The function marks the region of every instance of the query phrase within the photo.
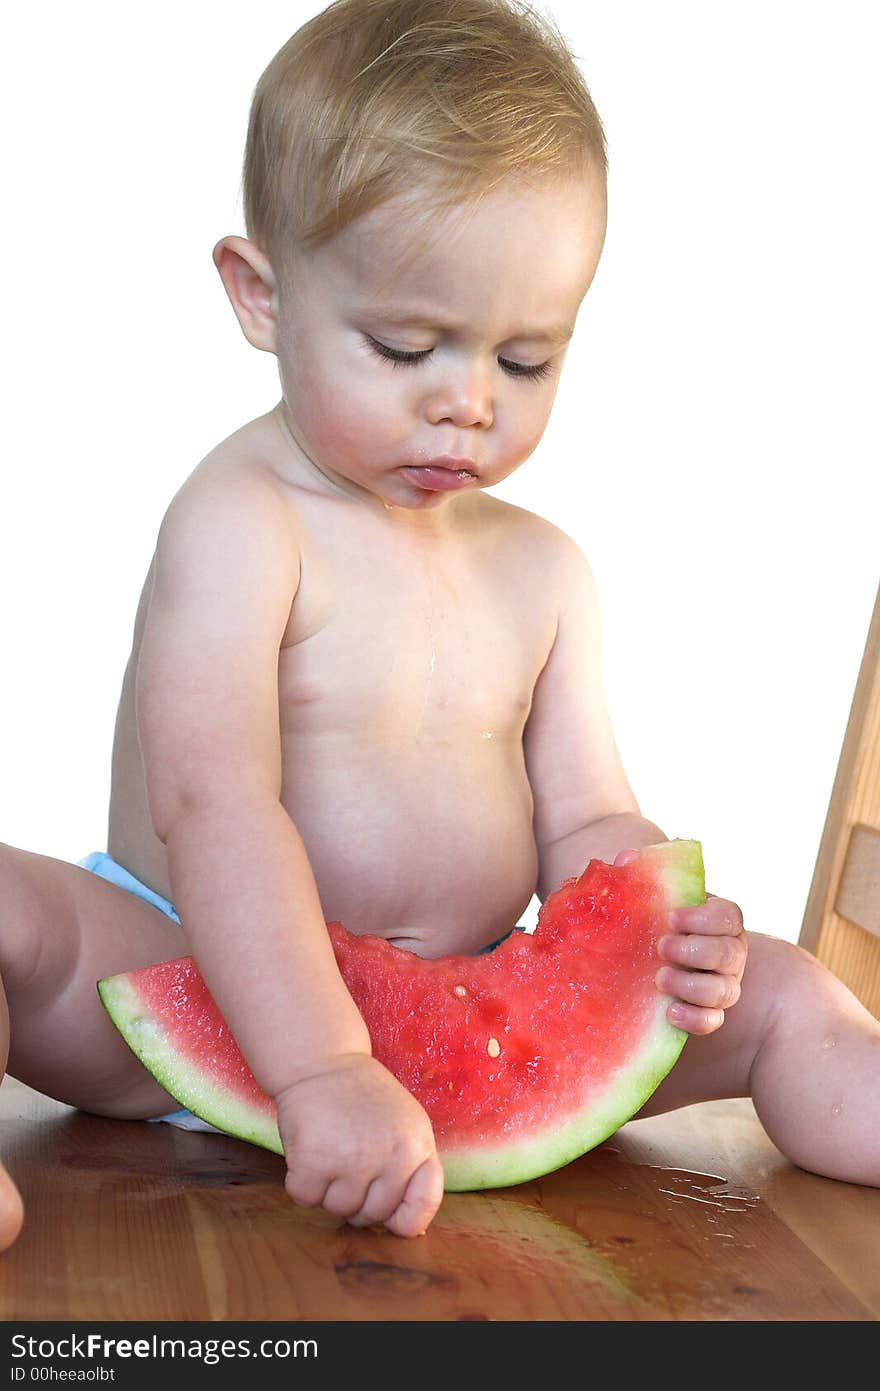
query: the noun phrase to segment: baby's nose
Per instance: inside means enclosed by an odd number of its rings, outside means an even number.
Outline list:
[[[439,424],[447,420],[459,427],[483,426],[490,427],[493,421],[492,391],[487,370],[477,366],[473,366],[448,379],[433,391],[428,402],[426,414],[430,423]]]

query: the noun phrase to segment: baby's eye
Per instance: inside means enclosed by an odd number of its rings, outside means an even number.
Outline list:
[[[554,369],[551,361],[529,366],[499,358],[499,363],[510,375],[532,379],[538,379],[546,377]]]
[[[376,354],[394,365],[412,365],[428,357],[433,349],[409,352],[392,348],[365,334],[366,341]],[[553,371],[553,364],[549,361],[534,365],[525,365],[498,357],[498,363],[510,376],[534,380],[544,378]]]
[[[390,361],[394,366],[411,364],[421,360],[429,355],[432,349],[413,352],[408,352],[394,349],[367,335],[366,341],[376,353],[384,359]]]

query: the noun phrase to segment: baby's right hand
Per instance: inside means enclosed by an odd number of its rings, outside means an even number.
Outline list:
[[[368,1054],[355,1053],[342,1056],[321,1071],[297,1081],[276,1097],[279,1129],[287,1163],[286,1191],[298,1206],[319,1206],[357,1226],[384,1223],[392,1233],[406,1237],[424,1233],[443,1197],[443,1175],[430,1122],[423,1108],[385,1067]]]

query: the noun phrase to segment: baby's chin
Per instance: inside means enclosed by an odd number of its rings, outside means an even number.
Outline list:
[[[412,499],[390,501],[382,499],[386,512],[416,516],[428,514],[440,520],[443,515],[450,517],[463,505],[464,500],[461,494],[426,493],[424,496]]]
[[[433,486],[430,477],[419,477],[416,469],[400,470],[390,484],[376,490],[385,507],[415,512],[428,511],[437,511],[444,508],[453,509],[467,495],[479,490],[479,483],[475,476],[462,478],[453,485]],[[450,473],[450,481],[457,476]]]

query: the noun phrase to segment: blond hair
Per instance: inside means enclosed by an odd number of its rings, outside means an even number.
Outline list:
[[[363,213],[415,187],[431,189],[431,206],[472,205],[509,173],[571,173],[588,162],[607,173],[604,129],[574,58],[558,29],[523,0],[336,0],[293,34],[267,66],[253,92],[241,185],[247,235],[263,250],[280,274],[289,249],[318,247]]]

